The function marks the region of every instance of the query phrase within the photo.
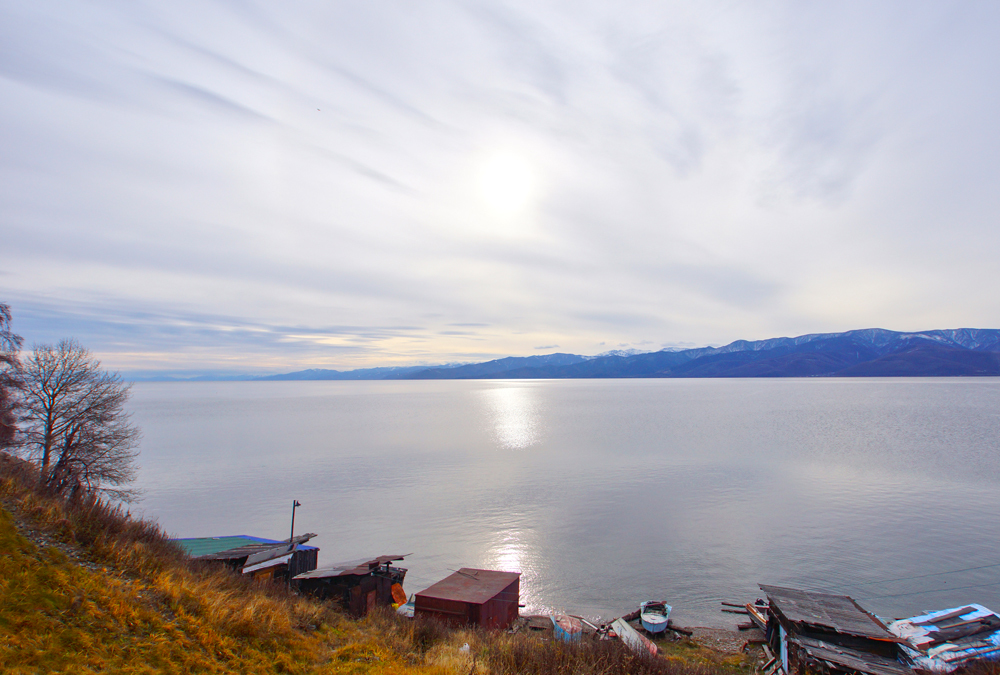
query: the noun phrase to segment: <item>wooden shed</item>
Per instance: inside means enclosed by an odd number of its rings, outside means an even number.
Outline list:
[[[216,563],[258,578],[272,578],[284,580],[317,567],[319,549],[304,544],[317,535],[311,533],[297,536],[293,539],[281,541],[243,535],[216,537],[174,539],[193,559]]]
[[[294,577],[293,582],[300,591],[324,599],[337,601],[355,617],[364,616],[376,606],[386,606],[396,603],[404,603],[406,599],[402,587],[407,569],[393,566],[392,562],[405,559],[403,555],[384,555],[374,558],[338,563],[309,571]]]
[[[506,629],[518,618],[519,596],[519,573],[467,568],[463,568],[415,595],[414,606],[415,616],[431,617],[456,625],[475,625],[489,629]]]
[[[823,673],[827,675],[909,675],[912,671],[899,662],[898,640],[877,617],[865,610],[850,597],[774,586],[760,585],[769,600],[766,636],[779,657],[782,671],[791,675],[806,675],[810,673]]]

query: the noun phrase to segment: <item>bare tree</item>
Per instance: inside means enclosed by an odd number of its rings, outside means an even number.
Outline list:
[[[5,303],[0,303],[0,449],[14,445],[16,437],[16,417],[17,399],[16,394],[20,387],[19,370],[19,352],[23,338],[11,332],[12,316],[9,305]]]
[[[43,487],[71,497],[81,491],[100,492],[123,501],[134,501],[139,492],[127,487],[135,478],[140,431],[132,425],[125,407],[130,395],[129,385],[123,382],[118,374],[104,371],[87,350],[73,340],[63,340],[57,346],[36,345],[22,367],[24,398],[22,418],[28,456],[38,464]]]

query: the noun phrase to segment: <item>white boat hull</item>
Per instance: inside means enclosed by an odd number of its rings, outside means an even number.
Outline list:
[[[638,632],[622,619],[618,618],[612,624],[612,629],[620,640],[636,653],[647,653],[653,656],[658,655],[658,647],[653,643]]]

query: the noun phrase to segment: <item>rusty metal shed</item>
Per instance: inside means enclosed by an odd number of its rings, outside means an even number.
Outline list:
[[[354,616],[364,616],[377,605],[387,606],[398,601],[393,595],[393,586],[398,585],[400,593],[407,569],[393,566],[392,562],[404,559],[405,555],[384,555],[369,559],[363,559],[332,564],[297,575],[292,581],[300,591],[325,599],[336,600]]]
[[[463,568],[415,595],[414,606],[415,616],[432,617],[449,623],[461,625],[470,624],[489,629],[506,629],[518,618],[520,573],[467,568]]]

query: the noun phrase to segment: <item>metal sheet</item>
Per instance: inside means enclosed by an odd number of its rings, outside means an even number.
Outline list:
[[[889,630],[907,642],[902,649],[916,667],[933,672],[950,672],[967,661],[975,659],[1000,659],[1000,631],[997,626],[1000,621],[1000,615],[979,604],[970,604],[961,607],[930,612],[919,616],[898,620],[889,624]]]
[[[364,558],[351,561],[335,563],[298,575],[295,579],[313,579],[328,578],[340,576],[362,576],[370,574],[374,569],[391,562],[403,560],[405,556],[401,555],[384,555],[374,558]]]
[[[880,622],[862,608],[850,597],[773,586],[759,585],[767,595],[772,607],[790,622],[804,626],[816,627],[848,635],[892,642],[898,641]]]
[[[286,544],[275,548],[268,549],[249,555],[244,565],[251,566],[267,561],[271,559],[288,555],[290,556],[295,550],[293,545],[291,549]]]
[[[288,562],[294,553],[288,553],[285,555],[280,557],[272,558],[257,564],[244,566],[241,573],[245,574],[255,572],[264,569],[277,566]]]

